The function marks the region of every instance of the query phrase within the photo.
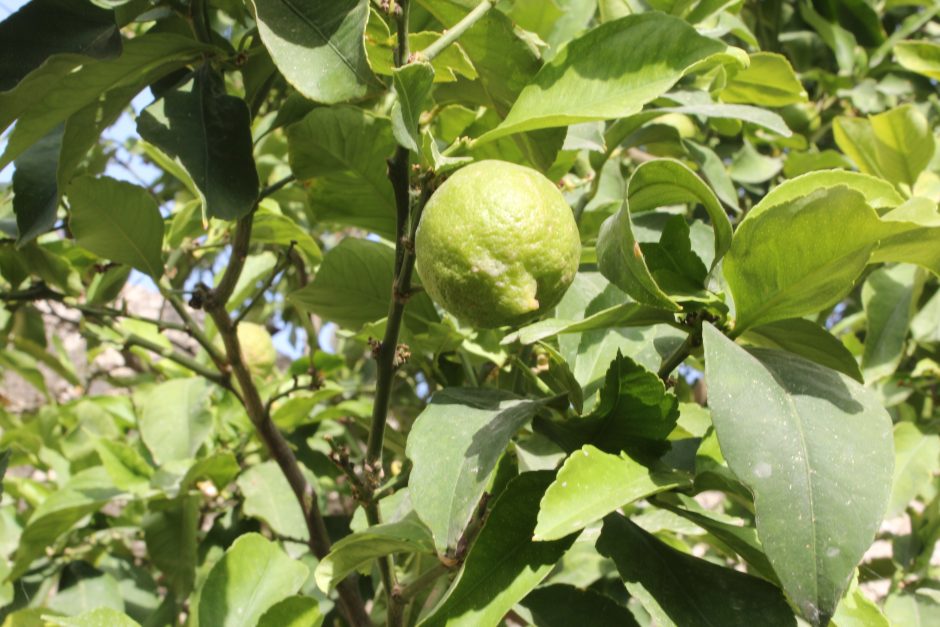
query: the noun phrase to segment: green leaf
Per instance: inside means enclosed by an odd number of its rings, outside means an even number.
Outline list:
[[[391,117],[393,134],[400,145],[414,152],[418,153],[421,142],[419,124],[419,120],[431,91],[434,77],[434,70],[430,64],[417,62],[393,70],[393,89],[397,99],[391,111]]]
[[[839,604],[831,624],[837,627],[891,627],[887,619],[876,604],[871,600],[858,588],[857,583],[853,581],[852,587]]]
[[[706,531],[722,545],[741,556],[755,572],[772,583],[779,583],[771,565],[763,551],[755,529],[749,526],[741,526],[718,518],[719,514],[706,509],[692,498],[681,494],[665,494],[655,498],[655,505],[674,513],[694,523]]]
[[[142,111],[137,120],[137,130],[143,138],[180,162],[195,184],[203,200],[207,215],[226,220],[233,220],[244,216],[254,208],[259,192],[259,180],[253,157],[249,109],[243,100],[226,94],[223,78],[206,62],[197,70],[193,78],[163,94],[161,98]]]
[[[902,514],[909,503],[915,498],[925,493],[931,494],[936,488],[932,479],[940,469],[940,440],[935,433],[927,433],[913,423],[901,422],[894,426],[894,444],[895,466],[891,497],[886,517],[891,518]]]
[[[724,262],[724,274],[734,299],[737,318],[735,330],[739,334],[750,327],[813,313],[837,303],[852,287],[867,263],[882,233],[881,223],[861,193],[840,186],[821,190],[750,213],[738,228]],[[851,230],[842,227],[846,224],[852,224]]]
[[[898,43],[892,48],[898,63],[904,68],[935,80],[940,80],[940,44],[928,41],[903,41]]]
[[[597,241],[598,267],[605,277],[641,303],[674,311],[681,309],[663,290],[651,272],[644,257],[644,253],[634,233],[630,215],[666,205],[684,203],[703,205],[712,220],[715,237],[715,263],[728,251],[732,240],[731,224],[717,198],[708,186],[681,162],[670,159],[659,159],[641,164],[634,172],[627,185],[627,200],[621,209],[602,224]],[[684,253],[687,259],[692,255],[690,242],[687,250],[679,250],[670,245],[662,249],[666,257]]]
[[[543,471],[522,474],[511,480],[502,494],[498,497],[469,553],[460,572],[446,595],[430,614],[419,623],[422,627],[433,627],[439,625],[477,627],[498,626],[507,612],[543,580],[575,540],[575,535],[551,542],[533,542],[532,537],[540,500],[552,478],[552,472]]]
[[[496,464],[513,435],[537,414],[541,407],[537,402],[517,399],[508,393],[493,389],[474,389],[448,388],[434,394],[428,406],[417,418],[408,437],[406,454],[413,463],[409,484],[415,511],[432,532],[435,546],[441,554],[455,546],[478,504]]]
[[[883,215],[884,236],[872,256],[871,262],[892,262],[913,263],[921,266],[940,276],[940,216],[936,202],[923,198],[915,197]]]
[[[132,184],[106,177],[98,178],[84,176],[73,181],[67,191],[70,208],[70,228],[78,244],[101,257],[129,265],[157,279],[163,275],[162,247],[164,226],[156,201],[146,190]]]
[[[893,625],[908,627],[929,627],[940,621],[940,597],[935,590],[925,589],[899,592],[888,596],[885,602],[885,614]]]
[[[757,347],[785,350],[847,375],[860,382],[864,381],[856,359],[843,343],[815,322],[800,318],[792,318],[773,322],[748,329],[740,338],[746,342]]]
[[[135,448],[123,442],[99,439],[95,446],[102,463],[116,488],[134,493],[142,493],[147,491],[153,470]]]
[[[434,554],[434,543],[429,531],[413,512],[400,521],[372,526],[365,530],[346,536],[334,544],[329,554],[321,560],[314,573],[318,588],[327,593],[352,572],[371,565],[375,559],[395,553],[417,553]]]
[[[621,627],[640,627],[630,610],[610,598],[591,589],[581,589],[567,584],[553,584],[540,587],[529,593],[520,603],[532,613],[534,624],[538,627],[569,627],[576,624],[582,627],[607,627],[614,625]]]
[[[911,320],[914,314],[923,283],[915,266],[905,264],[892,267],[881,268],[871,273],[863,286],[861,296],[867,322],[862,367],[866,382],[873,382],[893,374],[902,358]]]
[[[765,581],[680,552],[658,540],[619,514],[612,514],[606,519],[596,547],[601,554],[614,560],[630,594],[639,601],[657,624],[666,627],[683,627],[687,625],[712,625],[749,627],[756,624],[779,626],[797,624],[780,590]]]
[[[837,117],[833,127],[835,141],[840,149],[855,162],[861,172],[878,176],[896,185],[905,185],[910,189],[932,158],[935,150],[935,141],[927,119],[917,108],[911,105],[903,105],[866,119]]]
[[[53,492],[34,510],[22,532],[16,552],[15,561],[8,579],[15,580],[26,572],[33,560],[39,557],[65,533],[87,515],[97,511],[107,503],[122,493],[114,488],[104,467],[99,466],[76,472],[62,488]]]
[[[178,600],[186,599],[194,587],[198,554],[198,528],[201,514],[202,498],[199,494],[186,494],[172,501],[152,503],[151,510],[143,519],[141,523],[148,554],[154,565],[163,573],[164,582]]]
[[[611,363],[616,357],[618,350],[646,368],[657,369],[662,360],[683,341],[685,334],[669,325],[658,324],[654,326],[589,330],[559,336],[558,341],[561,355],[571,366],[572,373],[584,389],[586,398],[595,393],[602,383]],[[560,318],[570,320],[582,320],[610,307],[623,304],[627,297],[597,272],[579,272],[555,311]]]
[[[253,242],[278,245],[287,248],[292,242],[296,242],[296,247],[312,265],[322,260],[322,254],[316,241],[310,233],[290,218],[284,215],[276,213],[262,206],[254,214],[251,237]]]
[[[891,419],[875,396],[853,380],[817,364],[783,352],[758,349],[749,354],[708,325],[704,328],[706,375],[712,417],[724,457],[732,471],[754,494],[757,529],[766,553],[785,590],[807,620],[816,625],[823,625],[831,618],[855,568],[873,540],[887,506],[894,460],[890,441]]]
[[[257,624],[262,615],[275,604],[299,591],[310,573],[304,564],[289,557],[275,544],[256,533],[249,533],[238,537],[225,554],[211,569],[199,593],[197,607],[191,609],[202,627],[239,627]]]
[[[825,170],[808,173],[785,181],[773,189],[756,205],[748,213],[748,217],[755,217],[773,206],[788,203],[817,191],[841,186],[845,186],[863,195],[867,204],[879,211],[894,208],[903,203],[904,199],[890,183],[869,175],[841,170]]]
[[[911,321],[911,330],[913,338],[919,343],[927,344],[936,343],[940,343],[940,289],[920,308],[920,310]]]
[[[386,174],[387,168],[386,160],[392,155],[396,144],[389,119],[374,116],[358,108],[346,107],[316,108],[302,120],[287,128],[288,145],[290,164],[295,175],[302,180],[312,179],[309,184],[310,202],[320,221],[332,222],[360,227],[387,236],[394,236],[396,211],[393,191]]]
[[[570,455],[547,490],[541,502],[533,539],[537,541],[555,540],[582,529],[603,518],[608,514],[635,501],[663,491],[682,486],[685,482],[680,474],[669,471],[653,471],[635,461],[625,454],[615,455],[606,453],[589,444]]]
[[[365,97],[378,83],[369,67],[363,38],[369,13],[369,0],[252,0],[256,11],[259,33],[275,64],[284,76],[301,94],[314,101],[329,104]]]
[[[729,174],[733,180],[741,183],[753,185],[760,185],[770,180],[778,174],[783,167],[780,159],[764,155],[757,151],[750,142],[745,142],[741,149],[734,154],[729,170]]]
[[[64,130],[64,126],[58,126],[19,156],[14,162],[15,170],[12,177],[13,197],[13,210],[16,215],[18,233],[17,244],[22,245],[51,229],[55,223],[60,196],[56,178],[57,167]]]
[[[303,512],[289,483],[278,465],[274,460],[248,467],[239,477],[236,484],[244,497],[243,510],[246,516],[257,518],[263,521],[279,536],[306,541],[309,535]]]
[[[204,379],[192,377],[172,380],[135,392],[134,399],[138,414],[138,424],[142,440],[158,464],[179,460],[191,459],[202,445],[212,429],[212,418],[209,408],[209,386]]]
[[[109,58],[119,55],[123,46],[113,12],[103,10],[88,3],[77,3],[66,0],[31,0],[0,23],[0,92],[9,90],[54,54],[72,53],[71,57],[76,65],[82,62],[82,57],[97,59]]]
[[[140,627],[140,624],[132,619],[123,612],[109,607],[101,607],[72,617],[62,617],[50,615],[43,615],[44,624],[66,627]]]
[[[750,62],[747,68],[733,74],[720,94],[721,101],[732,103],[747,103],[767,107],[778,107],[807,101],[807,94],[786,57],[772,52],[757,52],[749,55]]]
[[[622,118],[639,112],[645,104],[662,95],[686,74],[714,64],[727,63],[744,63],[742,51],[698,34],[690,25],[677,18],[658,13],[644,13],[605,23],[574,40],[537,73],[534,79],[520,94],[502,124],[480,139],[486,141],[524,131],[569,125],[589,121]]]
[[[345,328],[356,330],[368,323],[377,321],[387,316],[391,294],[394,263],[394,250],[382,243],[345,237],[335,248],[328,251],[314,280],[307,286],[290,294],[290,301],[306,311],[310,311]],[[425,293],[419,293],[410,299],[405,311],[405,324],[416,329],[438,320],[433,304]]]
[[[318,601],[312,597],[300,596],[291,596],[274,605],[261,616],[258,627],[321,627],[324,617],[320,612]]]
[[[480,97],[477,104],[489,107],[501,118],[505,118],[522,92],[532,81],[542,66],[537,50],[518,32],[511,19],[501,11],[490,10],[460,37],[460,43],[479,75],[478,84],[466,85],[466,81],[457,81],[457,87],[479,86]],[[563,129],[522,134],[513,138],[523,155],[533,166],[545,172],[552,166],[564,141],[565,133]],[[420,0],[421,5],[447,28],[451,28],[477,4],[458,0]]]
[[[633,302],[629,302],[607,308],[586,316],[583,320],[570,320],[558,318],[550,318],[533,323],[505,336],[500,344],[507,345],[517,342],[527,345],[562,334],[567,334],[614,327],[641,326],[672,322],[675,316],[661,309],[650,307]]]
[[[131,84],[147,84],[205,54],[213,53],[215,49],[190,38],[168,33],[143,34],[128,40],[120,57],[112,60],[93,60],[73,55],[55,55],[11,90],[0,94],[0,129],[6,129],[15,119],[19,118],[0,160],[1,169],[30,146],[74,114],[97,102],[108,91]],[[81,69],[73,69],[80,64]]]

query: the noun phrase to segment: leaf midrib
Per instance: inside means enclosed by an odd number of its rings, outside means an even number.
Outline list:
[[[370,82],[368,77],[363,77],[359,71],[340,49],[336,45],[323,31],[320,27],[296,6],[292,0],[281,0],[284,6],[314,31],[319,38],[328,45],[336,55],[350,70],[359,80],[365,83]],[[345,20],[344,17],[341,22]]]

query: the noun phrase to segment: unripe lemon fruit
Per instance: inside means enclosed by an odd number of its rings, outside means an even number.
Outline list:
[[[426,204],[416,236],[416,268],[426,290],[435,301],[460,320],[473,326],[486,328],[523,323],[554,307],[572,282],[578,269],[581,248],[578,230],[570,208],[561,193],[551,181],[535,170],[507,162],[488,160],[469,165],[459,170],[437,189]]]

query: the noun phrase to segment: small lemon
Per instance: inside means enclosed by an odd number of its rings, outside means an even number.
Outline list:
[[[573,280],[578,268],[581,247],[578,229],[569,206],[554,184],[536,170],[507,162],[487,160],[469,165],[458,171],[437,189],[426,205],[415,237],[417,271],[427,292],[436,302],[463,322],[482,328],[519,324],[542,314],[556,305]]]
[[[257,376],[263,376],[270,373],[276,362],[277,354],[270,335],[264,326],[255,323],[243,322],[238,326],[237,333],[243,357],[250,371]]]

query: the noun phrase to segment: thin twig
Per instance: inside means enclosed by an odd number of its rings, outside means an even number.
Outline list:
[[[490,0],[484,0],[468,13],[458,22],[453,27],[449,29],[438,39],[426,48],[415,55],[416,59],[429,61],[432,60],[441,53],[449,46],[455,42],[470,28],[478,21],[492,8],[494,3]]]
[[[238,325],[264,296],[264,295],[274,282],[278,275],[282,273],[291,263],[290,255],[296,245],[296,241],[291,241],[289,247],[285,256],[276,264],[271,273],[245,306],[244,305],[234,321],[234,325]]]

